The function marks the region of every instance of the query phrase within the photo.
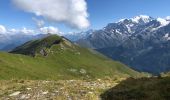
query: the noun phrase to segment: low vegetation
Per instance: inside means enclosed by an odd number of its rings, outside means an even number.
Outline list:
[[[111,87],[116,85],[124,78],[118,79],[112,79],[106,78],[102,80],[101,79],[93,80],[69,80],[51,81],[46,81],[38,80],[34,81],[28,80],[18,80],[4,81],[0,81],[0,86],[1,84],[0,91],[0,99],[5,100],[9,99],[19,100],[45,100],[43,99],[48,100],[99,100],[100,98],[100,94],[107,89],[111,88]]]
[[[137,79],[131,78],[125,80],[121,82],[116,86],[104,92],[101,96],[102,100],[169,100],[170,96],[170,77],[163,77],[159,76],[161,77],[145,78],[141,78]]]

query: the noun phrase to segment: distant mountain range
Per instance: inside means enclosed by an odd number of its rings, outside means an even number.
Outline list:
[[[122,19],[119,21],[115,23],[111,23],[102,29],[93,31],[88,37],[80,39],[77,42],[75,42],[84,47],[92,48],[98,51],[115,60],[120,61],[126,64],[139,71],[144,71],[156,74],[163,72],[165,72],[170,70],[170,37],[170,17],[164,18],[155,18],[148,16],[144,15],[140,15],[133,18],[126,19]]]
[[[64,34],[63,36],[69,39],[74,42],[79,40],[80,39],[85,39],[89,36],[95,31],[91,29],[90,30],[77,33],[75,32],[71,32],[67,34]]]
[[[25,43],[26,42],[31,40],[43,38],[49,35],[50,34],[28,34],[20,33],[16,33],[14,34],[0,34],[0,51],[10,51],[19,46]],[[77,40],[85,38],[89,36],[93,31],[94,30],[88,30],[90,31],[76,33],[74,32],[66,34],[61,34],[65,37],[73,41],[77,41]],[[60,34],[59,34],[60,36],[62,35]]]
[[[47,36],[49,34],[39,34],[35,35],[29,34],[21,34],[17,33],[19,34],[0,34],[0,50],[3,51],[9,51],[13,49],[18,46],[19,46],[28,41],[35,39],[39,39]]]

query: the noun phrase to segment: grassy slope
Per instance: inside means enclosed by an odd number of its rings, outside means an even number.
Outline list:
[[[34,46],[35,56],[35,57],[28,56],[17,54],[13,54],[1,52],[0,55],[0,79],[39,79],[43,80],[52,79],[56,80],[59,79],[72,79],[93,78],[103,78],[107,76],[112,77],[119,77],[136,76],[140,76],[141,74],[132,70],[126,66],[118,62],[115,62],[101,55],[97,55],[93,53],[92,53],[88,50],[77,46],[72,44],[68,41],[64,39],[58,43],[54,45],[54,41],[52,40],[58,41],[59,38],[56,36],[51,36],[45,39],[34,41],[29,42],[22,46],[15,50],[20,53],[24,50],[29,50],[25,53],[28,55]],[[48,54],[48,56],[43,56],[38,52],[43,48]],[[20,49],[22,48],[23,50]],[[21,50],[20,52],[18,51]]]

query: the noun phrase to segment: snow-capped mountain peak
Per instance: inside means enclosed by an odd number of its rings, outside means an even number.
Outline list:
[[[136,16],[132,18],[126,19],[121,19],[117,22],[120,23],[118,22],[123,22],[127,20],[132,22],[133,23],[140,24],[144,24],[149,22],[155,19],[151,17],[146,15],[138,15],[140,16]]]
[[[157,18],[157,21],[160,22],[161,26],[165,26],[169,24],[170,22],[170,17],[166,17],[168,18],[162,19],[164,18]],[[169,18],[169,20],[167,19]]]
[[[138,23],[142,22],[143,23],[147,23],[153,20],[153,18],[149,16],[145,15],[141,15],[137,16],[133,17],[135,18],[131,18],[132,21],[136,23]]]
[[[127,19],[121,19],[117,22],[122,22]]]

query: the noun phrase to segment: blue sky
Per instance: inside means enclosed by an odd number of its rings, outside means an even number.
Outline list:
[[[106,25],[107,23],[117,21],[122,18],[128,18],[133,17],[139,15],[148,15],[154,17],[165,17],[170,15],[170,8],[169,3],[170,5],[170,0],[87,0],[88,2],[89,10],[91,17],[90,15],[90,19],[92,23],[92,27],[99,28],[100,28]]]
[[[170,0],[86,0],[88,8],[89,18],[91,25],[89,28],[96,29],[102,28],[103,27],[109,23],[117,21],[122,18],[128,18],[133,17],[139,15],[148,15],[154,17],[163,17],[170,16],[170,8],[169,3],[170,5]],[[28,13],[18,9],[11,3],[11,0],[0,0],[0,25],[3,25],[8,28],[20,28],[25,27],[34,29],[36,28],[36,24],[35,23],[32,19],[32,17],[36,17],[34,14]],[[60,31],[66,32],[73,31],[78,31],[67,26],[63,25],[62,23],[56,24],[57,23],[46,22],[46,24],[44,25],[49,26],[47,25],[58,27]]]

